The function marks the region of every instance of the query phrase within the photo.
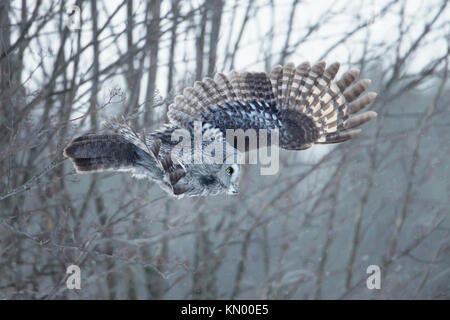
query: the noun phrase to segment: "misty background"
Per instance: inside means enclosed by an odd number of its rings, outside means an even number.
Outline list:
[[[232,0],[184,1],[176,0],[82,1],[0,0],[0,299],[450,299],[450,112],[449,58],[450,49],[450,6],[447,1],[370,1]],[[322,61],[342,63],[338,77],[353,67],[361,70],[360,78],[373,79],[369,90],[379,93],[371,107],[379,116],[364,126],[360,137],[338,145],[318,146],[299,152],[280,150],[280,170],[277,175],[261,176],[258,165],[243,165],[239,196],[175,199],[168,197],[151,181],[133,179],[129,174],[108,172],[77,176],[70,161],[62,159],[62,149],[77,135],[102,130],[103,121],[122,115],[139,131],[157,129],[167,120],[165,113],[174,96],[186,86],[216,72],[245,71],[269,71],[278,64]],[[81,290],[66,289],[66,268],[73,263],[81,267]],[[369,290],[366,286],[368,265],[378,265],[381,270],[381,290]]]

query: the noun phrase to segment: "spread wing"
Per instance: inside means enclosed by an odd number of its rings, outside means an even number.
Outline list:
[[[219,73],[214,77],[195,82],[194,86],[185,88],[182,95],[177,96],[173,104],[169,106],[168,117],[171,123],[178,126],[191,128],[194,121],[201,121],[208,126],[220,129],[224,135],[227,129],[266,129],[269,133],[275,129],[279,130],[281,148],[299,150],[309,148],[313,143],[324,144],[342,142],[352,138],[362,131],[357,127],[377,116],[374,111],[358,112],[369,104],[376,97],[376,93],[370,92],[361,96],[370,84],[370,79],[355,81],[359,74],[358,70],[352,70],[343,75],[338,81],[333,81],[339,69],[339,63],[333,63],[327,69],[324,61],[311,66],[306,62],[296,67],[292,63],[274,68],[270,74],[250,72],[241,73],[234,71],[227,76]]]

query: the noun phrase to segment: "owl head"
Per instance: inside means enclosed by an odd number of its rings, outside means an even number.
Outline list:
[[[183,180],[191,187],[187,194],[188,195],[194,195],[213,196],[223,194],[235,195],[238,193],[240,176],[240,164],[231,164],[223,163],[225,164],[209,165],[196,165],[191,167]]]
[[[240,175],[240,164],[228,164],[224,163],[220,168],[218,174],[218,178],[220,185],[224,188],[224,193],[231,194],[238,194]]]
[[[190,186],[194,186],[190,190],[189,194],[214,195],[226,194],[235,195],[238,193],[240,176],[240,163],[242,163],[243,156],[241,152],[229,145],[226,141],[221,139],[221,133],[220,136],[215,138],[224,143],[222,151],[223,153],[223,162],[215,162],[215,158],[209,158],[209,153],[204,159],[206,163],[192,166],[188,172],[192,171],[192,179],[187,178]]]

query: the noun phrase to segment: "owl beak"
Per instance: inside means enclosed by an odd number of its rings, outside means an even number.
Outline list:
[[[230,188],[229,188],[227,193],[232,195],[236,195],[238,192],[237,188],[234,186],[230,186]]]

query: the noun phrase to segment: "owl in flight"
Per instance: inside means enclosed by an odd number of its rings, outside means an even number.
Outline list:
[[[372,92],[361,95],[371,83],[368,79],[355,81],[359,74],[359,70],[352,70],[343,75],[338,81],[333,81],[339,69],[339,63],[333,63],[327,68],[323,61],[312,66],[306,62],[296,66],[291,63],[284,66],[276,66],[270,74],[253,72],[240,72],[233,71],[227,76],[221,73],[216,74],[214,79],[208,78],[195,82],[194,86],[185,88],[182,95],[175,97],[174,103],[169,106],[167,114],[169,121],[162,129],[149,133],[138,133],[125,123],[116,122],[109,125],[110,133],[104,134],[87,134],[73,140],[64,150],[64,155],[73,162],[78,173],[89,173],[108,170],[127,171],[139,178],[147,178],[157,182],[166,192],[178,198],[186,196],[209,196],[221,194],[237,194],[240,175],[240,164],[227,161],[216,163],[195,163],[184,161],[184,157],[171,156],[173,150],[179,142],[172,139],[174,132],[181,129],[193,134],[194,122],[199,123],[202,134],[211,136],[213,140],[226,134],[227,129],[255,130],[266,129],[268,134],[277,129],[279,140],[279,147],[290,150],[304,150],[315,144],[329,144],[342,142],[351,139],[361,132],[359,126],[377,116],[374,111],[358,112],[374,100],[376,93]],[[234,143],[225,139],[223,143],[237,147]],[[223,154],[223,160],[231,155]]]

